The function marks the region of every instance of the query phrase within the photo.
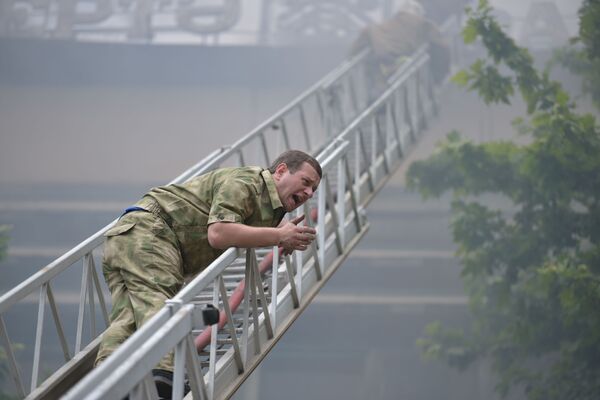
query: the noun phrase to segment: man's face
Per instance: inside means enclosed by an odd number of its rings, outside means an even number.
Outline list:
[[[273,176],[280,199],[286,211],[290,212],[299,207],[312,197],[320,182],[319,176],[315,169],[309,164],[304,162],[301,167],[295,173],[291,173],[285,163],[279,164],[276,168],[275,172]]]

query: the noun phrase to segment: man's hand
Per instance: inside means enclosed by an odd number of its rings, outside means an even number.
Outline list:
[[[281,239],[279,245],[283,247],[283,255],[290,255],[294,250],[304,251],[316,237],[316,230],[309,226],[298,225],[304,218],[304,214],[281,225],[278,229],[280,229]]]

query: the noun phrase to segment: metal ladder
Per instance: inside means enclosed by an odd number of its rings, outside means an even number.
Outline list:
[[[420,49],[399,68],[388,88],[371,104],[367,98],[368,83],[365,77],[366,50],[346,61],[277,113],[232,145],[216,150],[170,183],[180,183],[217,167],[245,165],[270,165],[272,157],[289,148],[300,149],[316,155],[323,168],[323,178],[314,200],[296,213],[306,213],[308,222],[317,228],[317,239],[307,251],[295,253],[280,260],[278,249],[244,249],[230,248],[194,279],[156,315],[130,338],[98,368],[91,370],[101,334],[96,322],[98,318],[108,325],[107,293],[100,283],[97,270],[102,251],[103,233],[113,225],[114,221],[4,295],[0,299],[0,337],[7,356],[10,373],[19,395],[28,398],[121,398],[128,394],[131,399],[157,398],[151,377],[151,368],[166,354],[175,351],[174,398],[183,398],[183,380],[188,379],[194,399],[220,399],[230,397],[290,326],[369,229],[363,209],[397,168],[436,109],[435,94],[425,49]],[[38,308],[33,365],[27,390],[3,315],[29,296],[38,296]],[[76,274],[82,272],[75,343],[68,344],[51,283],[61,274]],[[42,340],[47,329],[44,323],[47,305],[50,310],[66,362],[47,379],[40,383],[40,360],[44,356]],[[205,327],[200,315],[205,304],[213,304],[222,310],[228,321],[221,330],[216,325]],[[228,300],[243,281],[243,305],[232,311]],[[194,342],[207,328],[211,332],[207,350],[199,353]],[[457,36],[459,28],[457,21],[444,25],[451,34]]]

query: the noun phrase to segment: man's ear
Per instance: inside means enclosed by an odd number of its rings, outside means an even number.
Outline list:
[[[275,173],[274,176],[278,178],[279,178],[285,173],[288,171],[288,168],[286,164],[285,163],[281,163],[277,165],[275,169]]]

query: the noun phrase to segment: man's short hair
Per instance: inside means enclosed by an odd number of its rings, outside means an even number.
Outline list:
[[[321,179],[322,177],[322,169],[319,163],[315,158],[304,152],[297,150],[288,150],[280,155],[273,163],[268,169],[272,174],[275,173],[276,168],[280,163],[285,163],[290,173],[294,173],[301,168],[303,163],[307,163],[315,169]]]
[[[425,11],[423,7],[418,1],[412,0],[406,0],[399,9],[399,10],[403,12],[412,14],[420,17],[424,17],[425,15]]]

